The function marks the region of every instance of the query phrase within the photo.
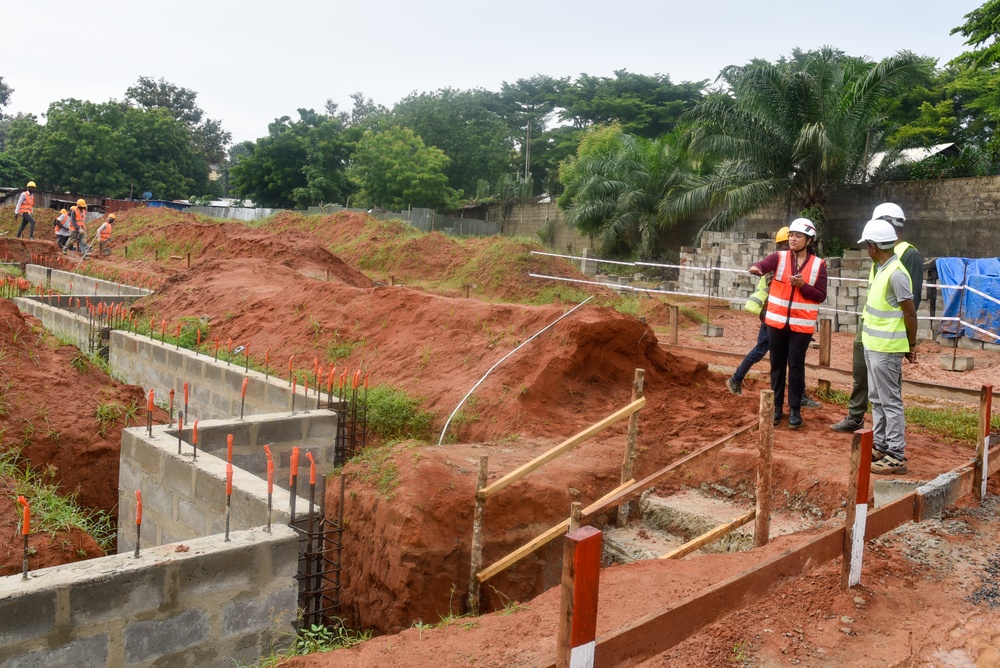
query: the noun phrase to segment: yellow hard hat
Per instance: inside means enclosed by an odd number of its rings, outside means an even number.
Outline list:
[[[29,181],[26,187],[31,188],[36,188],[36,186],[35,182],[31,181]]]
[[[789,227],[785,226],[785,227],[780,228],[775,237],[775,243],[778,244],[783,243],[788,241],[789,235]]]
[[[60,214],[63,215],[64,215],[68,213],[66,209],[64,208],[65,209],[61,209]]]
[[[113,213],[108,216],[107,220],[110,222],[114,221],[116,218],[115,214]]]
[[[84,199],[80,198],[82,199],[78,199],[77,204],[78,208],[79,207],[87,208],[87,203]]]

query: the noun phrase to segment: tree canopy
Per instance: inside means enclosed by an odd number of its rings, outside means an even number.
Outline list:
[[[1000,42],[996,39],[1000,33],[1000,0],[988,0],[983,5],[964,16],[965,22],[961,25],[951,30],[950,34],[960,34],[967,39],[965,44],[973,48],[957,57],[953,62],[973,67],[989,67],[1000,63]]]

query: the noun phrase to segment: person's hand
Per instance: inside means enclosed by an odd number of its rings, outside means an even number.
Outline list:
[[[916,363],[917,361],[915,351],[912,350],[904,354],[904,358],[911,363]]]
[[[805,284],[801,274],[797,274],[791,277],[791,284],[795,287],[800,287]]]
[[[763,274],[761,270],[757,267],[753,266],[749,269],[749,273],[756,276],[762,276]]]

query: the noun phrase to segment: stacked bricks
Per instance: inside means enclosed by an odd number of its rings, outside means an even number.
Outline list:
[[[741,233],[705,232],[702,236],[700,247],[681,247],[679,264],[688,267],[711,267],[740,270],[740,274],[729,271],[690,271],[681,269],[678,289],[683,292],[712,296],[730,300],[733,308],[740,309],[754,290],[758,279],[746,272],[752,264],[761,260],[774,250],[773,239],[759,234],[756,238],[743,238]]]

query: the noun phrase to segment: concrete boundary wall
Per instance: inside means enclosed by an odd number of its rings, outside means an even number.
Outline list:
[[[36,285],[42,285],[60,292],[80,297],[89,296],[124,296],[141,297],[153,294],[151,290],[95,278],[61,270],[48,268],[40,265],[28,264],[25,268],[25,278]]]
[[[297,538],[292,528],[278,524],[269,535],[262,529],[235,532],[228,543],[220,536],[193,539],[182,544],[143,548],[139,558],[124,554],[33,571],[25,581],[20,575],[0,578],[0,666],[7,668],[49,668],[55,666],[93,666],[151,668],[162,666],[232,668],[236,661],[248,664],[289,643],[297,613]]]
[[[71,341],[84,352],[89,352],[90,342],[90,325],[87,317],[76,313],[77,309],[57,308],[34,298],[15,298],[14,303],[23,313],[27,313],[40,320],[45,328],[57,336],[63,337]],[[79,309],[86,313],[86,308]]]

